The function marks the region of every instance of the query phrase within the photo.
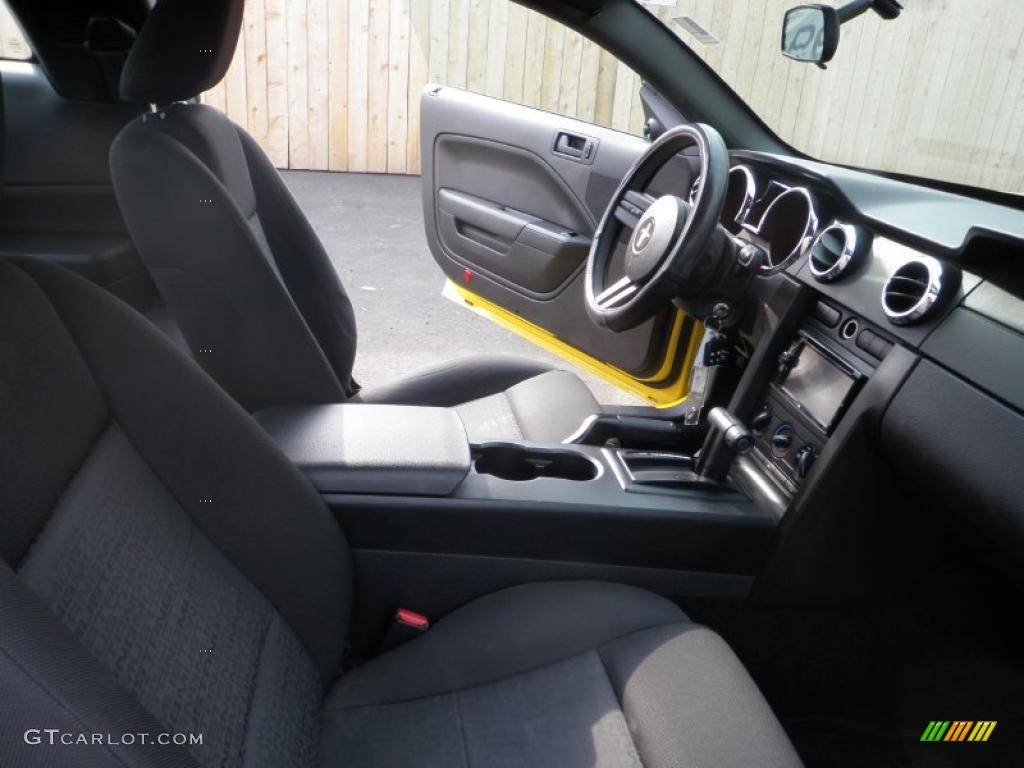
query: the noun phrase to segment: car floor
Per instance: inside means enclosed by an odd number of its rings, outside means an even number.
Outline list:
[[[1024,604],[1018,588],[960,540],[940,535],[924,539],[931,552],[927,566],[880,594],[818,607],[789,607],[718,601],[686,605],[692,617],[715,628],[730,642],[764,692],[807,765],[814,768],[1005,768],[1024,764]],[[987,743],[921,743],[921,737],[930,720],[993,720],[998,722]]]
[[[565,362],[442,296],[444,277],[429,252],[424,233],[419,177],[306,171],[282,171],[283,178],[320,237],[355,307],[359,335],[354,375],[362,386],[369,387],[397,379],[419,368],[476,354],[511,354],[541,361],[561,367],[570,367]],[[640,404],[639,400],[592,375],[576,370],[602,404]]]

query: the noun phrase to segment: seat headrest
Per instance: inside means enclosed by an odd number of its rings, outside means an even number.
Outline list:
[[[228,69],[239,37],[243,11],[243,0],[158,0],[148,16],[126,60],[120,82],[120,93],[123,99],[161,105],[192,98],[220,81]]]

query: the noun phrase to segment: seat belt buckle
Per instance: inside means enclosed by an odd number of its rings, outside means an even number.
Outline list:
[[[406,608],[399,608],[395,611],[389,626],[378,646],[377,655],[381,654],[424,634],[430,628],[430,621],[426,616]]]

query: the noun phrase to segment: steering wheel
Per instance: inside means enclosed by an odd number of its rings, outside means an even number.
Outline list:
[[[694,295],[709,264],[701,264],[719,221],[728,185],[729,159],[725,143],[716,130],[706,124],[694,123],[671,128],[653,142],[628,171],[609,202],[592,242],[587,261],[585,279],[585,296],[588,313],[598,324],[620,332],[637,326],[656,314],[675,298]],[[655,198],[646,192],[647,185],[670,159],[691,147],[696,147],[699,175],[690,201],[668,194]],[[622,277],[608,285],[608,276],[623,227],[631,231],[625,253]]]

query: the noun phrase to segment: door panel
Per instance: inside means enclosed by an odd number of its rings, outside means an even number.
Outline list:
[[[512,289],[540,296],[554,293],[576,272],[587,256],[591,239],[573,230],[544,219],[461,192],[443,188],[438,193],[438,224],[439,236],[447,251],[468,254],[479,268],[486,270]]]
[[[446,87],[429,86],[422,99],[423,194],[426,234],[433,256],[451,282],[446,293],[530,339],[660,406],[676,403],[686,394],[686,385],[698,327],[671,308],[629,332],[615,333],[593,324],[585,310],[583,274],[591,240],[606,205],[625,172],[649,145],[645,139],[550,113]],[[692,167],[686,158],[676,158],[651,185],[656,191],[687,195],[692,182]]]

